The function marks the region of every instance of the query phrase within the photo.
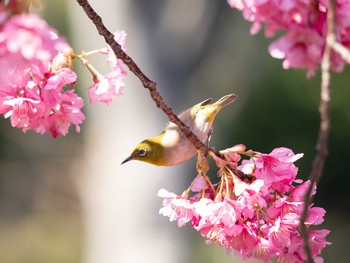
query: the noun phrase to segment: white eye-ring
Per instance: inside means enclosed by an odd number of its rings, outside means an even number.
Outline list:
[[[138,156],[143,157],[145,156],[147,151],[146,150],[145,148],[140,148],[137,153]]]

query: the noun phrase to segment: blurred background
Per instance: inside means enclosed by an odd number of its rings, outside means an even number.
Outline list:
[[[81,134],[76,135],[73,129],[67,136],[53,140],[48,134],[43,136],[29,132],[25,134],[11,127],[8,120],[1,119],[0,140],[0,262],[11,263],[63,262],[67,263],[182,262],[241,262],[232,254],[227,256],[224,248],[205,244],[203,238],[188,226],[178,229],[177,224],[158,214],[162,199],[156,196],[159,189],[164,188],[180,194],[195,176],[195,160],[177,167],[160,168],[138,162],[119,165],[141,139],[158,134],[167,122],[165,115],[155,107],[147,92],[133,75],[129,73],[123,96],[117,98],[111,106],[100,105],[90,106],[87,100],[84,109],[86,117]],[[160,92],[176,113],[208,97],[218,98],[234,91],[239,97],[236,102],[222,111],[217,118],[211,144],[219,149],[242,143],[250,149],[268,153],[276,147],[285,146],[305,156],[295,164],[299,167],[299,176],[304,179],[308,176],[314,155],[319,123],[318,110],[320,75],[306,80],[306,72],[301,70],[283,70],[280,61],[271,58],[266,51],[271,40],[266,40],[261,32],[256,37],[249,34],[250,25],[238,11],[230,9],[225,1],[195,0],[190,1],[90,0],[110,30],[124,29],[128,34],[126,47],[129,54],[149,77],[157,82]],[[348,238],[350,234],[349,162],[350,114],[349,103],[350,95],[349,68],[344,73],[332,75],[332,84],[330,154],[314,202],[328,211],[321,227],[332,230],[327,240],[334,244],[324,249],[325,262],[348,262]],[[105,46],[100,36],[75,1],[46,1],[40,14],[68,39],[76,52],[87,51]],[[77,88],[82,96],[86,99],[87,87],[92,83],[90,75],[78,62],[74,68],[80,72]],[[98,56],[91,59],[96,67],[107,70],[104,59]]]

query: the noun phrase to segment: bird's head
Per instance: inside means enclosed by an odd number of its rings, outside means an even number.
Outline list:
[[[123,161],[122,164],[123,164],[131,160],[137,160],[141,161],[160,166],[164,165],[163,154],[164,150],[162,145],[161,144],[161,140],[160,136],[156,136],[145,140],[138,144],[132,152],[130,156]]]

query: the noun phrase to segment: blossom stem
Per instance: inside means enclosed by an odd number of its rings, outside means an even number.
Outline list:
[[[92,75],[93,77],[93,79],[101,77],[102,78],[101,74],[98,72],[96,68],[92,66],[93,65],[89,63],[88,60],[79,56],[77,57],[80,61],[81,59],[82,64],[87,68]]]
[[[205,180],[206,178],[206,183],[208,183],[210,187],[210,189],[211,189],[214,196],[216,196],[216,189],[215,188],[207,176],[206,176]]]
[[[260,214],[261,210],[258,204],[254,204],[255,211],[257,220],[258,228],[257,235],[258,237],[262,237],[261,233],[261,229]]]
[[[89,52],[84,52],[84,55],[83,53],[84,57],[86,57],[94,54],[101,53],[100,49],[94,49],[96,50],[87,51]]]
[[[87,57],[97,53],[101,53],[101,49],[94,49],[96,50],[92,50],[87,52],[83,51],[82,53],[78,55],[79,54],[72,53],[70,56],[74,59],[78,59],[82,61],[83,61],[83,59]]]
[[[188,198],[190,192],[192,188],[192,187],[198,178],[199,177],[203,175],[200,173],[198,173],[194,180],[193,180],[188,188],[183,192],[181,196],[185,198]]]
[[[220,185],[219,190],[218,192],[221,197],[222,195],[223,187],[225,180],[225,174],[223,173],[221,173]]]
[[[203,181],[202,192],[201,198],[204,198],[205,196],[205,192],[207,180],[206,179],[207,177],[205,172],[203,172],[202,177]]]
[[[226,174],[223,175],[225,180],[226,194],[227,197],[230,197],[230,191],[229,182]]]
[[[314,262],[312,256],[309,239],[309,230],[305,223],[307,219],[309,210],[310,203],[312,202],[312,190],[322,175],[324,166],[328,153],[328,141],[330,129],[330,107],[329,107],[331,96],[331,76],[330,72],[331,68],[331,44],[335,38],[334,17],[334,10],[333,1],[329,1],[327,13],[327,39],[322,60],[321,69],[321,91],[319,108],[320,118],[320,127],[318,137],[316,144],[316,154],[313,161],[311,171],[309,176],[310,184],[304,196],[304,204],[303,211],[300,218],[300,232],[303,239],[304,250],[307,257],[307,262]]]

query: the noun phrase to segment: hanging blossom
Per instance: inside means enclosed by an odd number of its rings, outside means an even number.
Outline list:
[[[95,104],[98,102],[103,102],[109,105],[114,99],[117,95],[121,95],[123,89],[125,85],[123,80],[127,74],[123,67],[124,64],[121,59],[117,58],[109,45],[108,48],[100,49],[99,53],[107,55],[107,64],[111,67],[111,71],[108,73],[103,75],[95,71],[90,66],[90,71],[93,72],[95,84],[89,87],[89,95],[91,104]],[[125,43],[126,39],[126,35],[125,31],[116,31],[114,34],[114,38],[121,47],[124,52],[126,52]]]
[[[92,74],[95,84],[89,88],[90,102],[94,104],[99,101],[110,104],[116,95],[120,94],[124,84],[122,80],[126,75],[122,61],[116,58],[110,48],[89,52],[84,52],[80,55],[76,55],[66,40],[58,34],[56,30],[48,25],[44,20],[34,14],[27,14],[31,1],[24,1],[11,0],[6,4],[0,4],[0,112],[5,118],[9,118],[12,126],[19,128],[24,132],[31,130],[41,134],[50,133],[55,138],[61,135],[66,135],[71,125],[75,126],[78,133],[85,117],[81,110],[84,105],[83,99],[77,95],[74,89],[77,77],[72,68],[72,59],[80,59]],[[87,55],[96,53],[105,54],[108,62],[111,67],[111,71],[105,75],[98,72],[86,59]],[[118,31],[115,38],[124,49],[126,35],[124,31]]]
[[[294,68],[305,68],[309,77],[314,75],[321,62],[326,39],[327,27],[327,10],[328,0],[322,0],[318,1],[312,0],[307,0],[303,1],[297,0],[268,0],[264,1],[256,0],[227,0],[230,6],[241,11],[245,19],[253,23],[251,29],[251,34],[257,34],[261,29],[263,24],[265,27],[265,37],[272,37],[279,31],[283,31],[286,33],[271,43],[268,49],[271,56],[279,59],[283,59],[283,68],[287,69]],[[336,32],[336,36],[337,40],[346,47],[350,48],[350,1],[346,0],[337,0],[335,4]],[[332,64],[333,70],[338,72],[342,71],[346,62],[337,54],[333,52],[332,57]]]
[[[221,152],[223,159],[211,154],[219,168],[218,175],[221,181],[216,184],[212,184],[207,174],[209,166],[206,158],[199,155],[197,165],[198,175],[187,190],[181,196],[164,189],[159,190],[158,195],[164,199],[160,214],[169,217],[170,221],[177,221],[179,228],[188,223],[206,239],[206,243],[215,243],[226,248],[227,253],[233,252],[242,259],[253,259],[268,262],[274,261],[295,263],[307,260],[303,248],[303,241],[298,229],[304,204],[303,197],[310,183],[309,181],[304,182],[296,178],[298,170],[294,162],[301,158],[304,154],[294,154],[289,148],[276,148],[269,155],[245,150],[245,146],[238,145]],[[329,244],[325,238],[329,233],[328,229],[316,230],[311,227],[321,224],[326,211],[322,208],[316,207],[311,204],[309,208],[309,215],[306,223],[309,227],[309,241],[314,261],[319,263],[324,261],[320,254],[322,249]],[[252,156],[249,160],[240,161],[241,154]],[[317,190],[313,189],[313,196]]]

